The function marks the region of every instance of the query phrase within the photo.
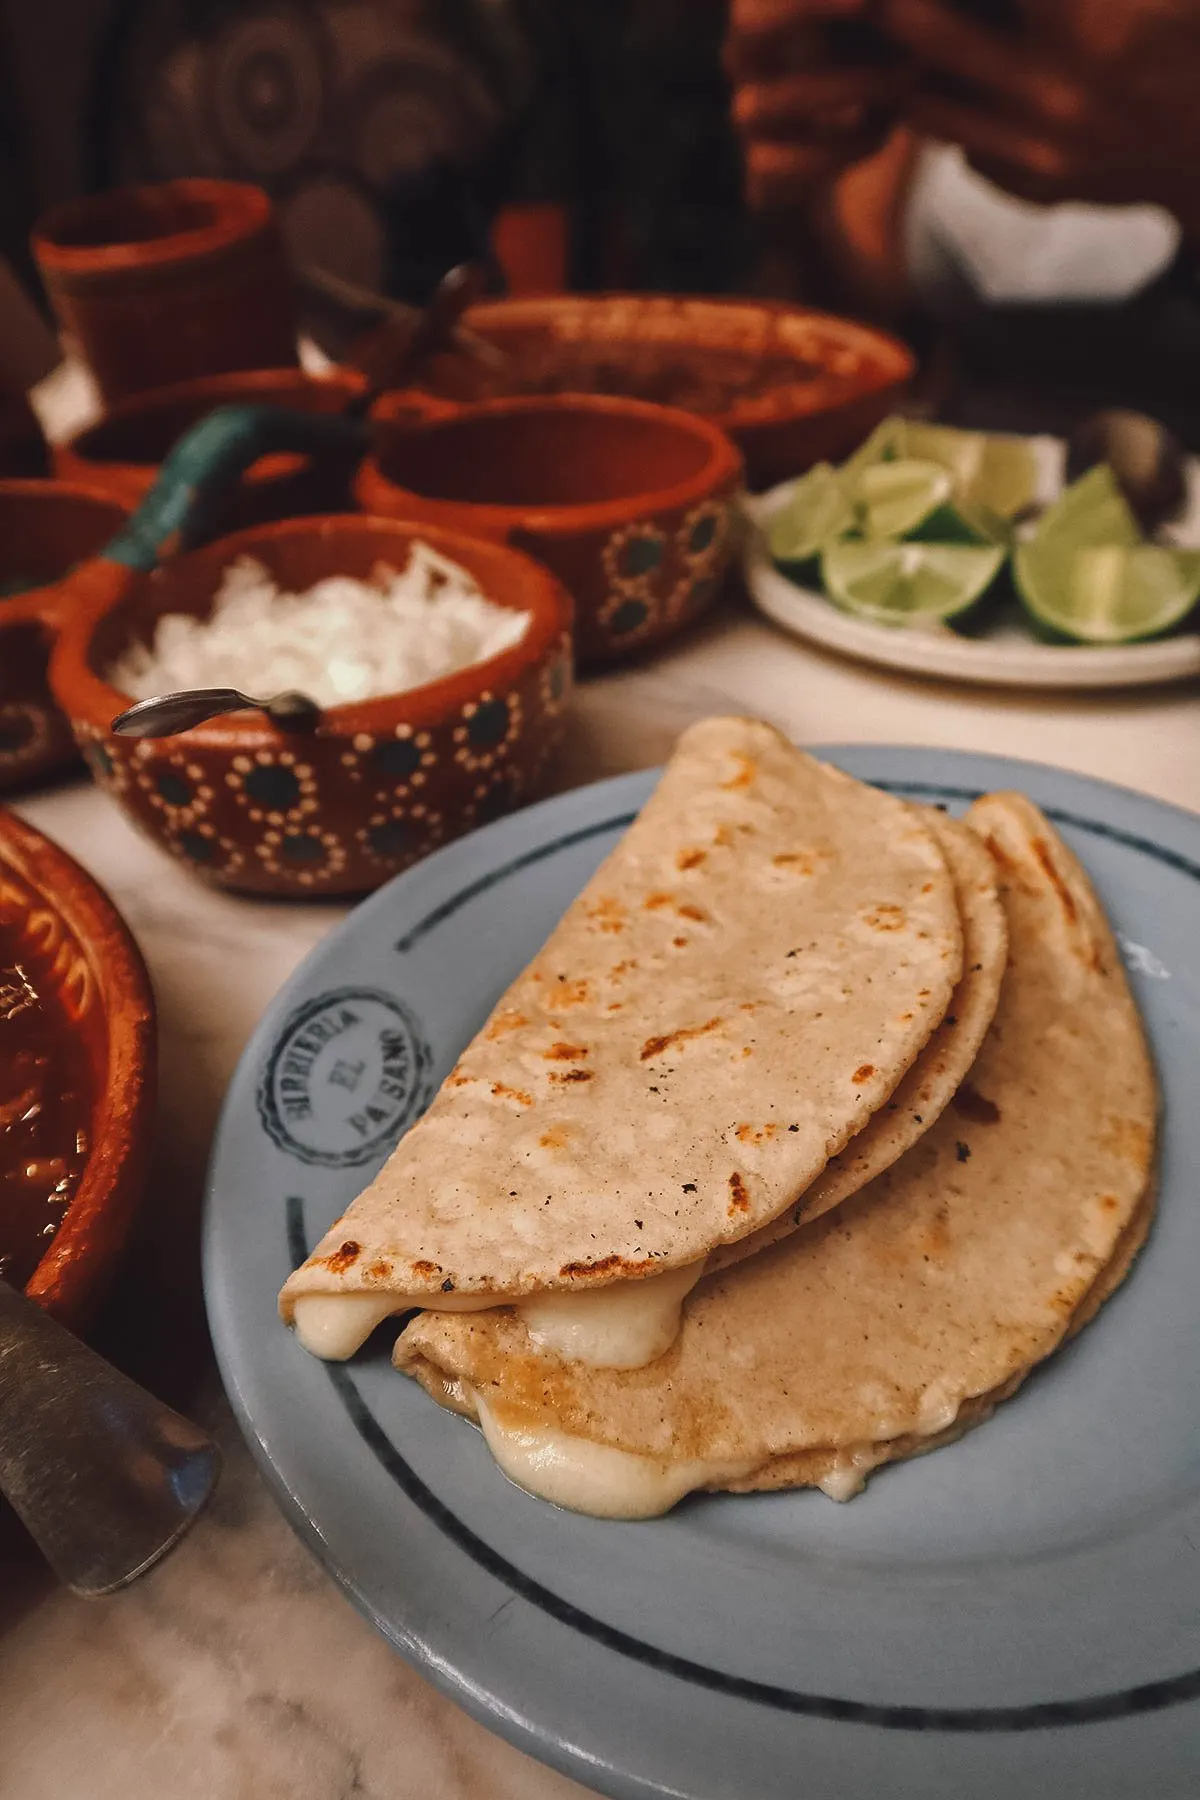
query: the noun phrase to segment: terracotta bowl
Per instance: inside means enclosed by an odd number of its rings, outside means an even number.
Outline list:
[[[55,693],[71,720],[97,781],[147,834],[209,882],[240,891],[285,896],[325,896],[370,890],[450,839],[535,797],[559,744],[571,679],[569,595],[540,565],[505,547],[442,530],[348,515],[288,521],[237,533],[175,559],[151,576],[107,561],[89,565],[92,597],[84,613],[60,638],[50,671]],[[109,722],[130,703],[105,679],[105,669],[134,636],[145,642],[164,612],[208,613],[222,573],[238,556],[253,555],[285,589],[302,590],[332,573],[367,578],[379,563],[402,567],[417,536],[469,569],[492,601],[533,615],[522,642],[495,658],[418,689],[327,710],[314,731],[283,733],[257,712],[223,717],[172,738],[137,740],[112,734]]]
[[[112,404],[132,392],[233,369],[267,369],[296,362],[296,331],[290,276],[269,197],[262,189],[243,183],[203,179],[188,179],[116,189],[71,199],[41,218],[32,235],[33,249],[59,323],[90,365],[106,404]]]
[[[0,598],[0,792],[24,786],[75,760],[78,753],[69,725],[53,701],[46,676],[52,638],[75,604],[67,570],[99,552],[125,520],[128,510],[118,500],[95,488],[45,481],[0,481],[0,590],[17,583],[34,583],[12,597]]]
[[[363,388],[363,377],[354,370],[341,370],[320,379],[293,368],[208,376],[129,397],[110,408],[103,417],[55,449],[55,465],[60,477],[103,489],[131,507],[136,507],[156,480],[164,458],[182,435],[217,406],[240,402],[286,406],[308,414],[339,414]],[[317,511],[344,510],[350,505],[353,461],[333,458],[316,459],[301,454],[275,453],[257,460],[224,502],[215,523],[228,530]],[[428,416],[430,404],[414,394],[408,415],[415,420]]]
[[[528,550],[554,572],[573,595],[576,606],[576,651],[581,664],[616,660],[679,632],[707,608],[716,596],[735,546],[735,498],[741,483],[741,458],[718,426],[690,414],[633,400],[574,396],[504,400],[464,406],[455,415],[408,429],[362,464],[356,486],[359,503],[372,513],[452,527]],[[375,415],[386,420],[407,397],[386,395]]]
[[[914,358],[904,345],[880,331],[834,316],[777,302],[615,294],[516,299],[479,305],[466,316],[470,327],[508,353],[510,368],[496,371],[467,356],[445,355],[435,362],[422,386],[442,397],[465,402],[513,394],[577,391],[626,395],[703,412],[730,435],[744,456],[749,487],[764,489],[825,459],[836,460],[848,453],[890,409],[914,371]]]
[[[108,897],[68,855],[13,815],[0,809],[0,925],[20,933],[31,973],[43,975],[76,1042],[83,1041],[91,1081],[90,1150],[77,1187],[56,1234],[28,1282],[26,1292],[74,1329],[86,1327],[114,1272],[143,1189],[152,1140],[155,1087],[154,1005],[148,975],[131,935]]]

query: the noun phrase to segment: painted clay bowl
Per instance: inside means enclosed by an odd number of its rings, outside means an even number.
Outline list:
[[[298,369],[234,371],[133,395],[109,408],[103,417],[54,449],[55,466],[59,476],[108,491],[131,508],[138,505],[154,483],[170,450],[191,427],[219,406],[236,403],[277,405],[309,414],[339,414],[364,388],[363,376],[348,368],[319,379]],[[224,501],[213,525],[229,530],[311,512],[349,509],[355,457],[314,457],[287,451],[259,457]],[[428,417],[428,404],[414,394],[409,416]]]
[[[74,761],[78,754],[70,727],[53,700],[46,676],[53,635],[74,604],[68,573],[72,566],[95,555],[127,518],[127,508],[102,490],[48,481],[0,480],[0,792],[23,787]]]
[[[89,586],[87,603],[58,639],[50,677],[98,782],[151,838],[208,881],[234,890],[280,896],[327,896],[368,891],[453,838],[537,796],[559,745],[571,681],[570,598],[562,586],[540,565],[512,549],[445,530],[353,515],[288,520],[236,533],[172,560],[154,574],[104,557],[80,573]],[[282,732],[258,712],[229,715],[170,738],[137,740],[113,734],[109,724],[130,703],[104,673],[132,637],[145,641],[164,612],[208,613],[223,571],[239,556],[252,555],[286,590],[302,591],[332,573],[367,579],[379,564],[402,567],[417,536],[470,570],[490,600],[532,615],[521,643],[494,658],[417,689],[324,711],[315,730]]]
[[[269,197],[260,187],[201,178],[114,189],[65,201],[42,217],[31,236],[34,253],[59,322],[90,366],[107,405],[133,392],[234,369],[270,369],[296,361],[295,323],[290,277]]]
[[[108,897],[73,859],[14,815],[0,808],[0,943],[18,952],[32,982],[47,998],[49,1017],[84,1068],[87,1157],[58,1229],[25,1285],[28,1294],[76,1330],[87,1326],[113,1275],[143,1190],[152,1140],[155,1087],[154,1001],[144,964],[130,934]],[[0,1245],[14,1222],[0,1218]]]
[[[355,491],[361,506],[375,514],[437,524],[519,547],[537,557],[562,581],[576,601],[576,654],[581,664],[614,661],[676,634],[712,605],[733,552],[742,461],[720,428],[692,414],[633,400],[572,395],[475,403],[384,440],[360,468]],[[403,394],[383,398],[372,417],[386,421],[407,399]]]
[[[823,459],[837,460],[849,453],[890,409],[914,371],[914,359],[906,347],[885,333],[839,317],[791,305],[756,300],[613,294],[515,299],[479,305],[466,316],[471,328],[506,352],[509,367],[495,370],[463,355],[446,354],[433,362],[421,386],[445,398],[466,401],[517,394],[581,391],[630,396],[701,412],[726,431],[741,450],[751,489],[767,488]]]

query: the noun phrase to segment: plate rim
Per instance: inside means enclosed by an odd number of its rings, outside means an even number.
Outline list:
[[[233,1128],[233,1102],[240,1088],[252,1093],[256,1056],[279,1015],[298,1002],[305,972],[329,947],[331,939],[351,933],[361,910],[382,905],[411,871],[395,879],[338,923],[304,958],[265,1009],[230,1080],[213,1146],[203,1229],[204,1287],[218,1365],[240,1428],[269,1487],[290,1523],[343,1591],[384,1637],[459,1705],[525,1751],[585,1783],[605,1780],[603,1791],[622,1795],[683,1793],[618,1762],[601,1764],[579,1752],[563,1735],[518,1717],[505,1700],[502,1682],[483,1687],[458,1672],[374,1603],[369,1592],[329,1554],[317,1517],[308,1514],[262,1435],[223,1336],[220,1298],[213,1293],[215,1250],[213,1177],[225,1131]],[[921,767],[950,776],[972,764],[977,772],[1005,770],[1005,786],[1030,777],[1066,786],[1065,799],[1117,799],[1121,810],[1132,809],[1144,826],[1148,816],[1176,843],[1165,845],[1105,819],[1106,832],[1132,847],[1161,854],[1183,873],[1200,882],[1200,816],[1185,808],[1104,779],[1017,758],[937,747],[861,743],[813,745],[813,753],[830,759],[871,757],[899,765],[892,789],[941,787],[951,797],[965,798],[981,789],[934,781]],[[650,793],[661,771],[651,768],[584,785],[496,822],[436,854],[469,862],[482,836],[501,843],[517,818],[534,827],[557,817],[566,822],[581,803],[601,813],[604,800],[613,823],[630,795]],[[815,1696],[818,1706],[785,1708],[808,1727],[822,1720],[929,1730],[942,1745],[960,1729],[995,1742],[995,1734],[1021,1729],[1000,1719],[981,1728],[936,1721],[937,1709],[884,1707],[832,1696]],[[1182,1701],[1200,1695],[1200,1674],[1147,1683],[1145,1710],[1156,1711],[1166,1703],[1157,1691],[1192,1682]],[[1050,1701],[1033,1708],[1045,1715],[1029,1724],[1030,1731],[1066,1722],[1061,1703]],[[872,1717],[878,1711],[923,1715],[907,1724]],[[1011,1709],[947,1708],[943,1712],[1029,1712],[1028,1706]],[[1125,1717],[1129,1708],[1103,1706],[1094,1718]],[[1064,1705],[1087,1713],[1093,1702],[1086,1699]],[[462,1555],[470,1554],[452,1537],[452,1547]],[[755,1707],[753,1696],[738,1698]]]

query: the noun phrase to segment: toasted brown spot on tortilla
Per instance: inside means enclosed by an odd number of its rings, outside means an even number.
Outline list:
[[[689,941],[686,936],[678,936],[672,939],[672,943],[673,947],[681,948],[686,946]]]
[[[697,848],[680,849],[676,857],[676,865],[681,871],[695,868],[706,860],[707,851]]]
[[[1074,923],[1078,915],[1074,897],[1062,878],[1049,847],[1042,837],[1033,837],[1030,846],[1035,857],[1057,895],[1065,916],[1069,923]]]
[[[658,1057],[668,1048],[674,1046],[682,1046],[685,1042],[699,1038],[721,1028],[724,1023],[722,1018],[714,1017],[701,1026],[679,1028],[675,1031],[648,1039],[643,1045],[640,1055],[640,1061],[647,1061]]]
[[[628,959],[617,963],[609,973],[611,979],[618,979],[629,971],[638,968],[636,960]]]
[[[731,1216],[748,1210],[750,1205],[750,1198],[744,1181],[740,1173],[736,1171],[731,1174],[729,1181],[731,1197],[728,1210]]]
[[[801,852],[776,854],[771,860],[774,867],[793,870],[804,875],[813,875],[816,864],[816,858],[811,852]]]
[[[757,768],[756,762],[752,758],[733,752],[732,759],[736,766],[736,772],[727,780],[719,785],[725,790],[739,790],[747,788],[752,785]]]
[[[732,842],[732,834],[727,826],[721,825],[716,830],[712,840],[714,847],[729,847]]]
[[[869,928],[881,931],[894,931],[902,929],[907,921],[903,908],[892,903],[880,903],[862,912],[861,917]]]
[[[1119,1117],[1111,1120],[1102,1133],[1100,1140],[1102,1147],[1112,1153],[1137,1164],[1145,1164],[1149,1161],[1151,1146],[1151,1132],[1144,1124],[1135,1119]]]
[[[778,1134],[779,1126],[774,1123],[768,1123],[760,1126],[756,1126],[749,1123],[741,1123],[735,1129],[735,1134],[741,1142],[759,1144],[768,1141]]]
[[[561,976],[546,997],[547,1010],[553,1012],[588,1004],[592,996],[591,982],[586,978],[571,980]]]
[[[380,1259],[370,1264],[366,1270],[368,1278],[382,1282],[389,1279],[392,1272],[392,1266],[390,1262]]]
[[[413,1274],[422,1277],[430,1277],[440,1272],[440,1265],[428,1260],[418,1260],[411,1265]]]
[[[1000,1114],[998,1106],[991,1100],[979,1092],[968,1082],[964,1082],[954,1095],[952,1103],[955,1110],[964,1117],[981,1124],[993,1124],[999,1122]]]
[[[854,1073],[852,1080],[857,1086],[869,1080],[875,1073],[874,1065],[867,1063],[859,1066]]]
[[[605,920],[603,919],[622,920],[626,917],[626,909],[622,903],[613,896],[600,896],[586,908],[586,916],[592,919]]]
[[[577,1261],[564,1264],[559,1271],[560,1277],[567,1279],[601,1277],[620,1273],[626,1275],[638,1275],[655,1266],[653,1259],[629,1260],[614,1253],[593,1263]]]
[[[540,1136],[539,1143],[541,1147],[549,1149],[557,1149],[565,1147],[569,1137],[568,1128],[564,1125],[559,1125],[550,1128]]]
[[[922,886],[920,891],[923,896],[928,894],[933,891],[934,884],[931,881]]]
[[[643,909],[649,911],[661,910],[673,906],[675,902],[675,898],[670,892],[656,891],[649,894],[643,902]]]
[[[1118,1209],[1120,1202],[1114,1195],[1103,1195],[1100,1199],[1099,1204],[1102,1210],[1110,1212]]]
[[[543,1055],[545,1060],[577,1061],[585,1058],[591,1053],[586,1046],[574,1045],[561,1041],[556,1041]]]
[[[321,1259],[325,1266],[331,1273],[340,1274],[353,1264],[361,1253],[361,1244],[352,1240],[347,1240],[335,1251]]]
[[[707,922],[710,916],[702,909],[689,903],[683,903],[676,909],[679,916],[697,922]]]
[[[566,1071],[551,1071],[549,1079],[553,1082],[562,1084],[570,1082],[580,1082],[592,1080],[595,1072],[579,1068],[573,1068]]]
[[[525,1016],[514,1009],[506,1009],[497,1013],[487,1026],[485,1033],[486,1038],[491,1041],[496,1041],[511,1032],[526,1027],[530,1023]]]
[[[515,1089],[501,1082],[494,1082],[491,1086],[491,1093],[494,1098],[503,1099],[511,1099],[526,1107],[534,1105],[532,1097],[524,1091]]]

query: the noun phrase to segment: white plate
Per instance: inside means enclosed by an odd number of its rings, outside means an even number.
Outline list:
[[[205,1236],[205,1288],[221,1370],[252,1448],[296,1530],[384,1635],[459,1703],[520,1746],[618,1800],[1197,1800],[1200,1769],[1200,1415],[1192,1384],[1200,1358],[1200,1116],[1194,1098],[1200,1051],[1200,819],[1098,782],[1000,758],[874,746],[824,752],[858,777],[957,812],[982,790],[1018,787],[1044,806],[1091,872],[1117,929],[1166,1096],[1158,1218],[1135,1270],[1090,1328],[1033,1375],[991,1422],[949,1447],[883,1471],[849,1507],[812,1492],[692,1498],[663,1519],[626,1525],[562,1512],[509,1484],[477,1432],[390,1368],[386,1329],[346,1365],[316,1362],[279,1322],[275,1295],[286,1276],[374,1172],[518,971],[528,962],[655,786],[652,771],[577,790],[477,831],[400,876],[339,924],[288,982],[255,1033],[229,1091],[212,1163]]]
[[[842,611],[818,590],[795,584],[774,565],[767,549],[765,527],[789,498],[796,483],[789,481],[744,503],[751,524],[744,552],[744,577],[749,594],[762,612],[794,635],[853,658],[910,673],[991,686],[1094,689],[1172,682],[1200,675],[1200,633],[1193,631],[1145,643],[1104,647],[1051,645],[1035,640],[1014,610],[983,637],[961,635],[944,625],[925,630],[879,625]],[[1039,502],[1048,503],[1060,489],[1063,451],[1060,439],[1032,438],[1039,460]],[[1193,459],[1189,466],[1189,505],[1172,537],[1182,545],[1200,547],[1200,464]]]

